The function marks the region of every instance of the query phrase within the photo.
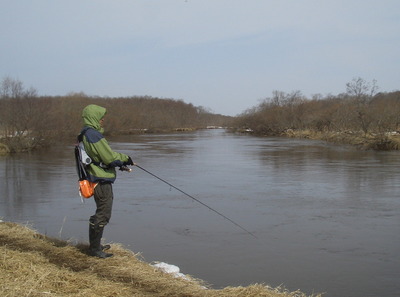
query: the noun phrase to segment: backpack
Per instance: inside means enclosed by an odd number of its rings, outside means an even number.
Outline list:
[[[75,154],[76,166],[78,176],[79,192],[80,196],[86,198],[91,198],[94,194],[94,189],[97,185],[97,183],[90,182],[88,179],[87,166],[92,163],[92,159],[89,156],[85,150],[82,140],[83,140],[83,136],[87,130],[86,128],[78,137],[78,142],[75,146],[74,150]]]

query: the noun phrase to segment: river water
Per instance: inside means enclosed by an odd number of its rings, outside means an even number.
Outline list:
[[[281,285],[292,291],[299,289],[308,294],[324,292],[326,297],[400,296],[400,184],[400,152],[359,151],[351,147],[331,145],[318,141],[277,138],[259,138],[251,136],[229,134],[222,130],[204,130],[191,133],[160,135],[146,135],[109,138],[110,144],[114,150],[128,154],[141,166],[231,219],[257,237],[253,237],[223,217],[138,168],[131,173],[119,172],[114,188],[115,199],[112,218],[104,233],[104,241],[120,243],[143,257],[146,262],[161,261],[180,266],[181,272],[204,280],[215,288],[262,283],[275,287]],[[78,192],[72,142],[70,146],[0,158],[0,219],[30,224],[38,232],[76,242],[87,242],[88,218],[94,211],[94,200],[87,199],[82,203]]]

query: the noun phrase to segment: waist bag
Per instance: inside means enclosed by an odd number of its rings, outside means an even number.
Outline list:
[[[89,198],[93,196],[94,194],[94,190],[98,183],[94,183],[89,181],[85,179],[81,180],[79,180],[79,193],[82,197],[87,198]]]

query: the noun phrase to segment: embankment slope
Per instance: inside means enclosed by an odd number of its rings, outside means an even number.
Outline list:
[[[288,292],[280,288],[274,289],[261,284],[257,284],[246,287],[229,287],[217,290],[208,287],[200,280],[189,277],[190,281],[161,271],[140,259],[140,255],[134,253],[114,243],[111,250],[115,256],[107,259],[97,259],[86,255],[87,245],[82,244],[74,245],[64,241],[44,236],[25,226],[8,222],[0,222],[0,296],[6,297],[13,296],[94,296],[98,297],[107,296],[130,296],[172,296],[177,297],[182,296],[233,297],[237,296],[284,297],[307,297],[301,292]]]

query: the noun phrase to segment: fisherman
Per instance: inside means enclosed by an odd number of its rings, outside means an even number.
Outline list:
[[[101,246],[101,240],[104,228],[109,222],[111,216],[113,200],[113,192],[112,185],[116,178],[116,172],[115,167],[123,167],[129,165],[134,165],[132,159],[127,155],[115,152],[111,149],[107,141],[103,135],[104,130],[103,126],[104,118],[106,114],[106,108],[92,104],[84,108],[82,114],[84,125],[80,135],[87,153],[93,161],[87,168],[89,181],[97,184],[94,189],[94,198],[96,205],[96,211],[94,215],[90,217],[89,224],[89,239],[90,243],[89,250],[89,255],[101,258],[111,257],[113,254],[103,251],[109,249],[109,245]]]

